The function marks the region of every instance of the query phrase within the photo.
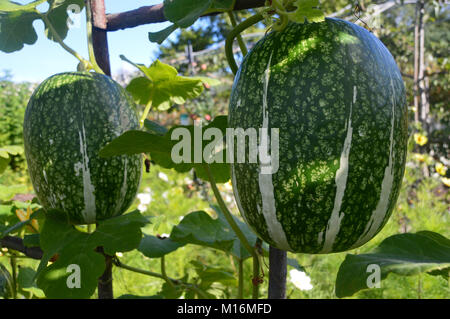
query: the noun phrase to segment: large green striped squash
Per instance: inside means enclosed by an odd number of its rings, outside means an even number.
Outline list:
[[[240,211],[245,220],[260,237],[275,247],[293,252],[314,253],[338,252],[361,246],[375,236],[388,220],[398,196],[404,171],[407,140],[407,112],[404,86],[398,67],[386,47],[370,32],[354,24],[338,19],[326,19],[323,23],[291,24],[283,31],[271,33],[258,42],[244,59],[235,78],[229,109],[229,127],[241,129],[245,138],[249,128],[268,128],[268,135],[258,134],[258,151],[265,145],[270,145],[270,158],[250,163],[248,158],[244,163],[235,162],[231,165],[234,194]],[[256,148],[246,139],[246,152]],[[234,147],[236,159],[238,147]]]
[[[141,176],[141,155],[101,158],[97,155],[101,148],[127,130],[139,128],[134,102],[119,84],[108,77],[100,74],[84,72],[57,74],[47,79],[38,86],[31,97],[26,110],[23,127],[25,150],[30,176],[35,191],[44,208],[58,209],[66,214],[71,222],[77,224],[91,223],[122,214],[132,202],[136,194]]]

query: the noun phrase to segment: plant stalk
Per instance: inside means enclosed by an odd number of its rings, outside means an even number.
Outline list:
[[[61,47],[76,58],[81,63],[85,66],[89,66],[89,62],[86,60],[79,54],[74,50],[65,44],[63,40],[61,38],[48,18],[46,14],[43,14],[36,10],[37,13],[41,18],[47,26],[54,39],[55,39],[57,43],[61,45]]]
[[[259,280],[259,263],[258,254],[256,250],[250,244],[247,239],[238,226],[234,220],[231,213],[228,209],[218,189],[213,175],[208,164],[204,164],[204,167],[207,173],[213,192],[220,207],[228,223],[231,227],[239,239],[241,243],[244,247],[251,255],[253,259],[253,280]],[[253,281],[253,299],[258,299],[258,286]],[[255,291],[255,286],[257,287]]]
[[[240,33],[236,37],[238,43],[240,48],[243,55],[243,56],[247,55],[248,51],[245,43]],[[227,13],[231,23],[234,29],[237,25],[237,23],[233,12],[232,11],[228,11]]]
[[[92,9],[91,0],[85,0],[86,14],[86,21],[87,41],[89,57],[90,62],[94,70],[98,73],[105,74],[98,64],[97,63],[94,50],[92,34],[93,30],[92,19]]]
[[[234,28],[230,32],[226,38],[225,45],[225,49],[226,57],[233,74],[236,74],[238,70],[238,67],[235,60],[233,52],[233,42],[236,37],[242,32],[246,29],[255,24],[263,20],[264,18],[262,13],[258,13],[247,19],[239,24]]]

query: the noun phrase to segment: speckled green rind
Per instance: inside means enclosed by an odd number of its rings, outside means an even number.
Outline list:
[[[236,201],[245,220],[260,237],[275,247],[295,252],[310,253],[327,253],[343,251],[363,245],[380,231],[390,216],[398,196],[404,171],[407,139],[407,111],[404,85],[396,63],[387,49],[373,34],[354,24],[338,19],[327,19],[323,23],[291,24],[281,32],[273,32],[260,40],[244,59],[236,76],[232,91],[229,110],[229,126],[233,128],[261,128],[263,121],[264,78],[268,76],[266,96],[269,128],[279,128],[279,170],[272,176],[273,194],[276,210],[274,214],[282,234],[277,233],[278,237],[285,237],[287,245],[275,239],[273,233],[277,228],[272,225],[272,236],[262,209],[263,205],[260,184],[259,164],[240,163],[232,164],[232,178]]]
[[[42,82],[31,97],[26,110],[24,122],[24,143],[29,172],[35,191],[43,207],[57,209],[66,213],[72,223],[79,224],[93,223],[98,220],[103,220],[123,213],[130,205],[135,197],[140,182],[142,165],[141,155],[101,158],[97,155],[101,148],[127,130],[139,128],[134,102],[122,87],[107,76],[93,73],[78,72],[57,74]]]

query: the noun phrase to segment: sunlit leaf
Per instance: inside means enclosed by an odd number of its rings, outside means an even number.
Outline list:
[[[373,270],[372,268],[379,268],[380,272],[380,280],[384,279],[391,273],[403,276],[407,276],[416,275],[420,273],[427,273],[433,275],[441,275],[448,279],[450,268],[450,240],[440,234],[428,231],[414,233],[397,234],[387,238],[376,248],[372,252],[358,255],[348,254],[339,269],[336,280],[336,294],[339,298],[353,295],[360,290],[368,288],[367,281]],[[369,265],[375,265],[369,269]]]
[[[304,23],[306,18],[310,22],[322,22],[325,18],[324,14],[321,10],[317,8],[319,4],[319,0],[296,0],[291,4],[297,9],[288,13],[289,19],[297,23]]]

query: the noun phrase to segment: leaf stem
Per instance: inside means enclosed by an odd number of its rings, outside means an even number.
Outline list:
[[[153,277],[165,280],[167,282],[172,285],[180,285],[184,287],[186,289],[190,289],[194,291],[200,296],[205,299],[209,299],[209,296],[206,294],[194,284],[187,283],[180,280],[174,279],[155,272],[145,270],[137,268],[121,263],[119,259],[117,258],[113,258],[113,262],[117,267],[131,271],[137,273]]]
[[[165,266],[165,258],[166,257],[162,256],[160,261],[161,263],[161,274],[165,281],[174,288],[175,288],[175,285],[172,280],[170,280],[166,273]]]
[[[258,254],[255,248],[252,247],[243,233],[239,227],[236,223],[222,198],[221,194],[217,187],[214,176],[211,172],[209,164],[204,164],[204,167],[208,176],[213,192],[220,207],[227,221],[239,239],[241,243],[244,247],[251,255],[253,259],[253,279],[256,280],[259,276],[259,261]],[[254,289],[253,292],[253,299],[258,299],[258,291]]]
[[[238,69],[234,56],[233,51],[233,41],[241,32],[264,19],[263,14],[261,13],[257,13],[239,24],[227,35],[225,43],[225,49],[226,57],[233,74],[236,74]]]
[[[247,55],[248,51],[245,43],[240,33],[236,36],[236,38],[237,40],[243,56]],[[237,23],[233,12],[232,11],[228,11],[227,13],[230,20],[231,24],[233,27],[233,28],[237,26]]]
[[[144,125],[145,119],[146,119],[151,108],[152,107],[153,93],[151,93],[152,97],[151,95],[149,102],[147,103],[143,113],[140,120],[140,127],[142,128]]]
[[[90,62],[86,60],[79,54],[74,50],[65,44],[50,21],[47,16],[46,14],[43,14],[36,10],[37,14],[41,17],[45,24],[48,28],[54,39],[57,43],[61,45],[62,48],[79,60],[79,62],[85,66],[85,67],[90,66]]]
[[[11,274],[12,280],[12,291],[13,299],[17,299],[17,264],[14,253],[13,252],[11,257],[10,255],[10,264],[12,272]]]
[[[92,37],[92,15],[91,0],[85,0],[86,14],[86,19],[87,41],[89,57],[90,62],[92,66],[92,67],[97,73],[104,74],[104,73],[97,63],[95,56]]]
[[[242,258],[238,259],[238,299],[243,299],[244,285],[244,271],[243,264],[244,262]]]

